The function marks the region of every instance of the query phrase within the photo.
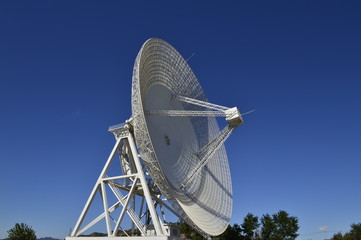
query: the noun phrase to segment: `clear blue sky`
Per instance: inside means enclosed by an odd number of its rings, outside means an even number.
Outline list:
[[[334,231],[348,231],[350,223],[361,222],[361,124],[361,1],[221,1],[217,2],[173,1],[122,1],[0,1],[0,8],[0,213],[0,238],[7,237],[7,231],[17,222],[24,222],[36,229],[38,237],[51,236],[63,239],[73,226],[114,143],[114,137],[106,131],[108,126],[122,122],[130,117],[131,74],[135,58],[143,42],[150,37],[160,37],[171,43],[186,59],[195,52],[189,63],[212,102],[230,107],[238,106],[242,112],[257,108],[255,113],[246,116],[244,124],[226,142],[234,187],[234,205],[232,222],[240,223],[248,211],[259,216],[283,209],[300,219],[300,240],[320,240],[326,236],[319,229],[327,229],[329,237]]]

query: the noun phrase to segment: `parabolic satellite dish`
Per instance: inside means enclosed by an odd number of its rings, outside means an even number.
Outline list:
[[[165,220],[163,207],[187,223],[207,238],[221,234],[228,226],[232,210],[232,189],[230,172],[224,143],[236,127],[243,123],[242,117],[237,108],[230,108],[210,103],[194,74],[184,59],[170,44],[161,39],[153,38],[145,42],[137,56],[133,69],[132,92],[132,117],[124,123],[109,128],[116,138],[116,142],[71,234],[66,240],[82,239],[82,235],[105,218],[108,239],[130,235],[124,219],[127,215],[132,223],[131,236],[139,235],[153,239],[174,239],[179,235],[170,230],[179,230],[179,225],[173,225]],[[84,226],[94,199],[99,193],[104,211]],[[111,177],[109,169],[116,155],[120,157],[120,169]],[[220,130],[215,117],[225,117],[228,125]],[[113,194],[113,204],[108,197],[109,188]],[[137,199],[142,203],[136,205]]]
[[[229,109],[212,104],[207,105],[208,101],[205,94],[193,72],[181,55],[169,44],[163,40],[153,38],[144,43],[136,59],[133,72],[132,95],[132,108],[135,138],[140,153],[154,181],[173,206],[183,216],[204,232],[210,235],[219,235],[228,227],[232,210],[232,189],[230,171],[226,153],[223,142],[233,129],[232,126],[228,126],[224,131],[220,132],[215,116],[218,116],[216,111],[208,111],[209,109],[220,110],[218,113]],[[218,106],[222,109],[214,109]]]

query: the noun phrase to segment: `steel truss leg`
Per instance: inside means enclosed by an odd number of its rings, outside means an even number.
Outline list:
[[[116,236],[125,212],[127,212],[135,225],[139,228],[140,222],[138,215],[132,214],[131,209],[128,205],[131,199],[135,196],[133,191],[136,185],[140,183],[145,201],[148,207],[154,226],[156,236],[165,236],[165,230],[161,222],[155,209],[153,200],[149,190],[148,186],[136,148],[132,135],[129,133],[118,138],[105,164],[81,213],[71,234],[71,237],[77,237],[82,233],[104,218],[106,219],[106,227],[108,236]],[[131,172],[123,173],[123,175],[112,177],[107,177],[106,174],[116,154],[126,148],[127,149],[127,153],[131,165],[135,166]],[[103,202],[104,212],[92,221],[82,229],[80,228],[96,195],[99,191]],[[113,179],[130,179],[134,180],[133,184],[126,198],[121,198],[114,190],[114,184]],[[106,185],[108,185],[113,191],[119,201],[109,208],[106,193]],[[110,213],[120,206],[124,207],[123,208],[114,229],[112,229],[110,219]],[[145,229],[139,229],[144,237],[146,234]],[[121,148],[121,143],[123,140],[125,147]]]

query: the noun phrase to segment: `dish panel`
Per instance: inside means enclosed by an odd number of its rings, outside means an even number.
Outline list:
[[[161,39],[153,38],[144,43],[136,59],[133,72],[132,93],[132,110],[135,138],[141,156],[150,174],[159,188],[179,214],[190,224],[209,235],[219,235],[228,227],[232,210],[232,191],[231,180],[227,156],[224,145],[217,151],[202,170],[189,183],[183,190],[181,186],[187,175],[196,165],[200,160],[195,154],[219,133],[219,128],[215,117],[185,117],[149,116],[145,113],[150,110],[194,110],[199,111],[206,110],[202,107],[182,102],[173,97],[177,95],[207,101],[206,96],[194,74],[184,59],[170,44]]]

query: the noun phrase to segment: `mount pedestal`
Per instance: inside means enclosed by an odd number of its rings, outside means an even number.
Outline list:
[[[164,213],[162,206],[166,208],[174,214],[179,217],[177,213],[161,199],[161,193],[154,184],[151,178],[146,178],[144,167],[139,159],[134,140],[131,131],[132,127],[130,123],[113,126],[108,130],[116,136],[116,142],[92,191],[71,234],[66,240],[117,239],[124,237],[131,240],[142,239],[157,239],[162,240],[173,239],[177,239],[180,233],[179,225],[175,224],[166,224]],[[83,226],[84,221],[92,204],[94,199],[97,194],[101,195],[103,212],[88,223],[87,225]],[[82,235],[86,231],[90,229],[96,224],[105,218],[106,232],[107,236],[97,237],[91,237]],[[115,176],[108,176],[108,171],[117,153],[120,157],[121,175]],[[131,230],[122,228],[125,213],[129,216],[132,222]],[[111,189],[117,201],[110,207],[107,196],[107,189]],[[122,209],[116,218],[112,217],[111,213],[119,207]],[[141,204],[136,210],[135,205],[135,199],[141,199]],[[141,236],[130,236],[135,234]],[[164,217],[161,220],[160,216]],[[157,213],[157,206],[159,208]]]

